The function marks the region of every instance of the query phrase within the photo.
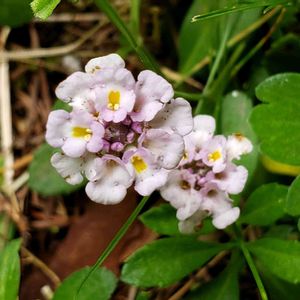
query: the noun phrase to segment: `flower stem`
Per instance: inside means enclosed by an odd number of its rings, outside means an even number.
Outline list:
[[[98,259],[81,283],[74,298],[74,300],[78,298],[79,293],[81,289],[95,270],[100,266],[111,253],[125,234],[128,230],[129,228],[137,217],[146,203],[150,196],[145,196],[137,206],[127,220],[123,225],[103,252]]]

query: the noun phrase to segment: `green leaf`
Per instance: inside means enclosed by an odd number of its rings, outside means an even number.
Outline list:
[[[69,194],[77,190],[82,187],[82,184],[76,185],[71,185],[65,182],[65,181],[56,171],[50,162],[51,157],[57,150],[53,148],[46,144],[42,144],[35,153],[34,158],[30,165],[29,170],[29,180],[28,184],[31,189],[36,191],[40,194],[46,196],[51,196],[65,194]]]
[[[0,253],[0,299],[11,300],[16,300],[18,295],[19,286],[20,280],[20,261],[18,252],[21,244],[21,240],[19,238],[8,243],[4,249]]]
[[[236,256],[234,253],[230,262],[226,268],[213,280],[207,284],[196,289],[187,296],[184,300],[219,300],[239,300],[239,285],[238,280],[239,272],[243,264],[243,260],[239,253],[236,253]]]
[[[271,226],[269,230],[264,234],[264,237],[272,238],[287,239],[291,237],[293,233],[294,229],[294,227],[290,225],[284,224],[280,225],[275,225]]]
[[[299,156],[300,145],[300,74],[292,73],[285,73],[270,77],[258,86],[256,90],[256,95],[264,104],[256,106],[253,110],[250,118],[250,122],[259,139],[261,140],[261,151],[272,159],[286,164],[300,166],[300,154]]]
[[[148,227],[154,231],[162,235],[169,235],[171,236],[182,235],[178,229],[178,225],[179,221],[176,217],[176,211],[171,205],[167,204],[163,204],[159,206],[151,208],[140,216],[140,220]],[[200,230],[197,231],[197,234],[205,234],[213,232],[216,230],[212,224],[211,220],[207,218],[203,221],[203,225]]]
[[[210,244],[198,241],[196,238],[190,237],[175,237],[173,238],[164,238],[147,245],[135,252],[126,262],[122,270],[122,275],[121,279],[125,282],[140,287],[151,287],[155,286],[164,287],[176,282],[193,271],[200,267],[216,254],[228,246],[227,244],[222,245],[218,244]]]
[[[91,300],[89,299],[106,300],[111,299],[111,296],[114,291],[116,287],[117,281],[115,275],[110,271],[104,268],[99,268],[94,272],[86,283],[81,289],[78,295],[77,299],[80,300]],[[90,270],[90,267],[86,267],[73,273],[65,279],[55,292],[54,296],[52,300],[73,300],[82,281]]]
[[[72,108],[70,105],[65,102],[58,99],[57,99],[54,104],[52,108],[52,110],[60,110],[58,109],[64,110],[68,112],[71,112]]]
[[[289,188],[287,196],[286,207],[286,212],[291,215],[293,216],[297,216],[300,215],[300,176],[298,176],[293,182]]]
[[[258,155],[257,138],[255,134],[249,124],[248,119],[252,110],[252,101],[245,93],[238,91],[233,91],[225,96],[222,102],[221,121],[221,130],[223,134],[228,135],[235,133],[240,133],[250,139],[253,144],[253,151],[249,154],[242,156],[240,160],[236,162],[239,165],[243,165],[247,168],[248,172],[248,183],[251,182],[258,164]]]
[[[42,19],[46,19],[51,15],[53,11],[60,2],[62,0],[33,0],[31,3],[31,7],[33,11],[35,16]]]
[[[290,5],[292,1],[288,0],[245,0],[228,7],[227,7],[204,14],[196,15],[192,18],[192,22],[200,21],[213,18],[232,13],[239,12],[256,8],[260,7],[271,6],[275,6],[280,4],[283,5]]]
[[[247,243],[247,248],[255,255],[263,267],[267,268],[271,272],[280,278],[295,284],[300,282],[300,242],[296,241],[290,241],[278,239],[264,238],[248,244]]]
[[[279,278],[271,273],[266,269],[259,266],[259,271],[260,271],[263,282],[266,288],[271,300],[297,300],[299,299],[300,291],[300,284],[293,284],[283,280]]]
[[[269,183],[261,186],[252,193],[248,199],[240,217],[239,222],[248,224],[264,226],[269,225],[273,223],[278,219],[285,215],[285,201],[289,187],[275,183]]]
[[[178,229],[178,220],[176,217],[176,211],[171,205],[167,204],[163,204],[161,205],[150,209],[139,217],[143,224],[160,234],[167,235],[179,235],[181,234]]]
[[[16,27],[28,22],[32,19],[33,15],[31,10],[30,7],[30,1],[32,0],[0,0],[0,25],[6,25],[12,27]]]

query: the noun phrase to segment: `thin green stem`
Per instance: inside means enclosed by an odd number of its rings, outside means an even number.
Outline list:
[[[125,234],[128,230],[129,228],[137,217],[148,200],[150,196],[145,196],[137,206],[127,220],[120,229],[113,239],[106,248],[100,256],[97,261],[85,277],[81,283],[74,298],[74,300],[78,299],[78,296],[81,289],[95,270],[100,266],[111,253]]]
[[[251,271],[256,283],[260,293],[261,297],[262,300],[268,300],[268,297],[265,289],[259,274],[257,269],[252,258],[250,253],[244,242],[245,241],[240,241],[240,246],[248,265]]]
[[[232,28],[233,22],[231,18],[229,18],[227,22],[225,30],[224,35],[219,48],[215,59],[213,65],[203,92],[205,94],[207,93],[211,85],[214,80],[216,74],[220,65],[222,59],[225,53],[226,47],[226,43],[230,35],[230,33]]]
[[[141,0],[131,0],[130,19],[130,28],[133,35],[137,37],[138,41],[137,43],[139,43],[140,33],[140,12]]]
[[[160,68],[149,53],[135,38],[131,32],[120,17],[119,15],[107,0],[95,0],[95,2],[99,8],[103,11],[113,24],[117,27],[120,32],[124,37],[135,52],[137,53],[145,67],[159,74],[161,74]]]
[[[268,297],[265,289],[257,269],[255,265],[251,255],[248,249],[245,244],[240,227],[236,224],[233,225],[233,230],[235,234],[241,250],[251,271],[257,286],[260,293],[261,297],[262,300],[268,300]]]

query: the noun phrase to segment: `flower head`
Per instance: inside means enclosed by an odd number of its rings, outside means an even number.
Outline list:
[[[239,208],[232,206],[232,201],[229,196],[231,194],[237,194],[241,192],[246,184],[248,173],[246,168],[242,166],[238,166],[233,163],[233,159],[239,159],[240,155],[248,153],[252,150],[252,144],[248,139],[239,134],[232,135],[227,138],[221,135],[214,136],[215,125],[215,121],[212,117],[204,115],[199,115],[194,118],[194,130],[184,137],[186,149],[183,157],[178,168],[169,172],[166,183],[160,190],[162,196],[165,200],[169,201],[172,206],[177,209],[177,217],[179,220],[179,228],[182,232],[189,233],[193,232],[201,223],[206,216],[212,216],[213,224],[216,228],[222,229],[235,222],[239,215]]]
[[[57,97],[69,104],[72,108],[71,113],[61,110],[50,112],[46,129],[46,140],[50,145],[61,149],[61,153],[55,153],[51,160],[52,164],[63,177],[72,185],[81,182],[85,176],[88,181],[86,188],[86,194],[95,202],[107,204],[119,203],[125,196],[128,188],[133,184],[136,191],[142,195],[148,195],[165,184],[169,170],[175,168],[179,163],[184,153],[185,145],[183,137],[193,129],[193,123],[190,104],[182,98],[173,99],[174,92],[171,85],[163,78],[155,73],[147,70],[140,73],[136,82],[130,71],[125,68],[125,64],[122,58],[116,54],[111,54],[106,56],[92,59],[87,64],[84,72],[76,72],[59,84],[56,90]]]

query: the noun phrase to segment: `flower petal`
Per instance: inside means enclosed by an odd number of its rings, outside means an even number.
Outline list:
[[[94,73],[104,68],[112,68],[116,69],[125,67],[125,63],[123,59],[117,54],[113,53],[108,55],[91,59],[86,65],[85,68],[85,72],[90,73]]]
[[[55,153],[51,158],[51,163],[52,165],[63,178],[70,184],[75,185],[81,183],[83,179],[83,177],[81,173],[82,169],[83,160],[80,158],[72,158],[65,155],[61,153]]]
[[[240,134],[235,134],[228,137],[226,147],[228,156],[228,160],[236,159],[240,159],[240,156],[251,152],[253,148],[251,141],[242,135]]]
[[[126,195],[127,189],[132,183],[132,179],[130,175],[123,164],[121,160],[113,156],[108,155],[103,158],[104,164],[98,164],[100,169],[98,171],[99,179],[88,183],[86,187],[86,192],[90,199],[98,203],[107,204],[116,204],[122,201]]]
[[[191,132],[193,128],[193,121],[191,107],[187,101],[182,98],[178,98],[169,102],[171,103],[166,104],[164,108],[157,114],[153,120],[149,122],[150,128],[162,129],[170,133],[174,132],[179,134],[183,136]]]
[[[83,140],[85,139],[77,138],[70,137],[65,140],[64,144],[61,148],[65,154],[73,158],[76,158],[81,156],[85,153],[87,141]]]
[[[163,104],[168,102],[173,98],[174,92],[171,84],[167,82],[164,78],[149,70],[145,70],[140,73],[136,85],[136,94],[137,96],[133,112],[131,114],[132,119],[139,122],[144,121],[151,121],[154,117],[163,106]]]
[[[142,144],[144,148],[148,149],[154,156],[159,165],[167,169],[171,169],[176,167],[180,161],[184,153],[184,143],[183,139],[180,135],[176,134],[170,134],[164,130],[156,129],[151,129],[146,132],[145,137]]]

